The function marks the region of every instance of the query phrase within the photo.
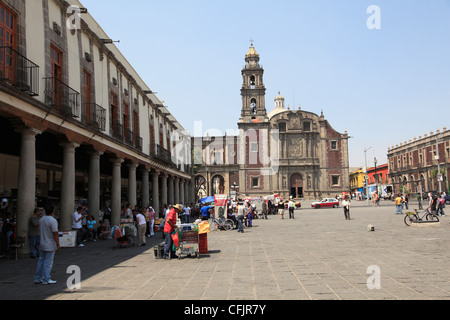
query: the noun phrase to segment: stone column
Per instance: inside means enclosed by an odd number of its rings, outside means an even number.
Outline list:
[[[136,179],[136,169],[138,165],[134,162],[128,165],[129,170],[128,185],[128,203],[131,204],[132,208],[137,204],[137,193],[136,188],[137,190]]]
[[[174,205],[174,177],[172,176],[168,176],[168,205]]]
[[[161,176],[162,183],[161,198],[161,206],[163,209],[164,205],[168,205],[168,175],[164,173],[162,173]],[[162,217],[162,208],[160,212],[160,217]]]
[[[159,216],[160,208],[159,195],[160,197],[159,186],[159,177],[160,173],[161,172],[157,171],[156,172],[152,174],[152,186],[153,190],[152,191],[152,195],[153,203],[151,204],[155,211],[157,217]]]
[[[180,189],[179,187],[180,183],[180,179],[178,177],[174,177],[174,205],[180,203]]]
[[[40,134],[43,132],[33,129],[23,129],[17,130],[21,135],[21,148],[19,162],[18,189],[17,210],[16,220],[17,222],[16,228],[17,236],[28,238],[29,224],[29,220],[33,213],[35,207],[36,185],[36,135]],[[24,253],[30,253],[29,241],[25,241]]]
[[[122,159],[112,159],[113,166],[112,171],[112,176],[111,199],[111,226],[120,225],[121,203],[121,164],[125,161]]]
[[[60,198],[61,204],[60,229],[62,231],[72,231],[72,214],[75,210],[75,150],[79,145],[71,142],[67,142],[60,145],[64,148],[61,188],[61,194]]]
[[[141,170],[142,174],[142,206],[144,207],[148,207],[150,202],[149,201],[150,197],[149,184],[149,168],[145,167]]]
[[[180,179],[180,203],[184,205],[186,203],[185,198],[185,181],[184,179]]]
[[[189,204],[190,206],[190,202],[191,202],[189,198],[189,182],[188,180],[184,180],[184,189],[185,193],[184,194],[184,198],[185,202]]]
[[[90,153],[89,175],[88,190],[88,211],[90,215],[93,215],[96,221],[99,221],[100,199],[100,158],[103,153],[97,151]]]

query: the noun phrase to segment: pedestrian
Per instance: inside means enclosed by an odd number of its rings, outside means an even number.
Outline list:
[[[445,202],[444,196],[441,194],[437,202],[437,206],[438,206],[437,210],[437,214],[440,214],[441,216],[445,216],[445,214],[443,210],[443,209]]]
[[[42,217],[42,210],[39,208],[35,208],[33,214],[30,218],[29,234],[30,250],[31,250],[30,254],[32,259],[34,259],[39,256],[40,238],[39,221]]]
[[[281,219],[284,219],[284,205],[282,201],[281,200],[278,204],[278,214],[280,215]]]
[[[53,217],[55,212],[55,208],[54,206],[46,208],[46,214],[39,220],[40,236],[40,254],[34,278],[34,283],[37,284],[41,283],[45,285],[57,283],[51,279],[51,274],[55,253],[60,250],[59,239],[58,224],[57,220]]]
[[[288,203],[289,217],[289,219],[294,219],[294,215],[295,205],[292,199],[293,198],[291,198]]]
[[[138,246],[145,246],[146,244],[146,239],[145,235],[146,231],[146,221],[144,213],[148,209],[144,208],[143,207],[142,212],[138,212],[136,215],[136,222],[138,237]]]
[[[406,193],[404,197],[404,202],[406,211],[407,210],[409,210],[409,197],[407,193]]]
[[[177,221],[177,213],[178,213],[182,212],[182,208],[180,204],[176,204],[178,205],[173,206],[171,210],[167,213],[164,229],[165,242],[164,243],[164,253],[163,258],[166,259],[171,259],[172,255],[172,235],[177,227],[176,223]]]
[[[149,224],[150,232],[150,237],[153,237],[154,235],[154,230],[155,216],[155,212],[153,208],[153,207],[150,206],[149,209],[149,214],[150,220]]]
[[[184,212],[185,222],[187,225],[189,222],[189,218],[191,210],[187,203],[186,203],[184,208]]]
[[[343,208],[344,212],[344,215],[346,220],[350,220],[350,209],[351,203],[347,196],[346,196],[342,203]]]
[[[238,228],[238,232],[240,232],[244,233],[243,227],[244,223],[244,207],[242,203],[238,203],[237,208],[237,212]]]
[[[82,207],[78,207],[76,211],[72,214],[72,230],[76,231],[77,233],[76,238],[77,244],[79,247],[83,247],[82,240],[83,240],[85,236],[87,231],[82,226],[82,221],[87,215],[84,213],[82,213],[83,209]]]
[[[396,214],[402,214],[402,205],[403,201],[402,196],[399,192],[398,194],[394,201],[395,201],[396,209]]]
[[[143,210],[142,212],[145,218],[146,226],[145,238],[146,237],[150,237],[150,217],[149,210],[150,212],[150,207],[146,208],[143,208]]]
[[[133,219],[133,213],[132,208],[131,210],[132,205],[128,203],[126,207],[124,218],[127,219]]]

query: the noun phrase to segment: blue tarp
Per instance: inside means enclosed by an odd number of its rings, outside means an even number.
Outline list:
[[[199,200],[200,203],[207,203],[214,202],[214,196],[210,196]]]

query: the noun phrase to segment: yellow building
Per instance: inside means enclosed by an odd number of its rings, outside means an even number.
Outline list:
[[[365,174],[363,168],[359,168],[359,169],[351,171],[350,174],[350,187],[352,194],[364,193],[364,188]]]

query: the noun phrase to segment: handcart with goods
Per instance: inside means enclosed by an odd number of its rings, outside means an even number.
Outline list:
[[[178,246],[176,249],[176,254],[180,260],[184,254],[189,257],[194,255],[198,258],[200,257],[199,246],[199,234],[197,226],[193,224],[181,224],[176,231],[178,235]]]
[[[137,234],[137,230],[135,226],[133,224],[129,223],[125,223],[118,226],[115,226],[112,231],[114,239],[116,239],[120,248],[128,247],[136,245],[135,238]]]

